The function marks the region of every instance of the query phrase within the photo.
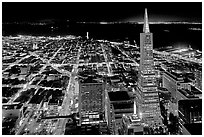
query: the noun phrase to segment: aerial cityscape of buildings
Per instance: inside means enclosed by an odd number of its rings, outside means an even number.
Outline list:
[[[147,8],[145,9],[144,16],[143,32],[140,33],[140,45],[132,45],[128,41],[118,42],[92,39],[88,31],[84,37],[71,35],[63,36],[31,36],[27,35],[9,36],[2,36],[2,134],[5,135],[202,135],[202,52],[198,50],[194,50],[190,46],[186,48],[171,48],[173,47],[153,49],[153,34],[149,25]]]

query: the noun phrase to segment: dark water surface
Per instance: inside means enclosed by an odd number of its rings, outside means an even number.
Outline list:
[[[139,43],[139,38],[142,31],[143,25],[141,24],[94,24],[72,23],[68,24],[66,23],[62,24],[40,25],[35,25],[3,24],[2,29],[3,35],[16,35],[20,34],[46,36],[67,35],[86,36],[86,33],[88,30],[90,38],[99,39],[103,39],[115,41],[119,41],[128,40],[132,43],[134,39],[138,45]],[[150,24],[150,30],[153,34],[154,48],[170,46],[186,46],[191,45],[192,48],[202,50],[202,30],[192,30],[192,28],[197,28],[201,29],[202,25],[200,24]]]

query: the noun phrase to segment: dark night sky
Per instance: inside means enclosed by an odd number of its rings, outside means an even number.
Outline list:
[[[20,2],[15,3],[13,2],[2,2],[2,16],[3,22],[14,21],[28,21],[51,20],[51,19],[58,20],[64,20],[87,21],[108,21],[106,22],[113,21],[142,21],[144,12],[144,8],[148,8],[149,20],[152,21],[185,21],[202,22],[202,2],[196,2],[192,3],[188,2],[183,3],[173,2],[169,3],[167,2],[161,3],[157,2],[151,3],[143,2],[145,3],[137,2],[132,3],[128,2],[106,3],[105,2],[101,3],[97,2],[93,3],[87,2],[86,3],[78,2],[75,3],[69,2],[64,3],[64,2],[31,2],[26,3]]]

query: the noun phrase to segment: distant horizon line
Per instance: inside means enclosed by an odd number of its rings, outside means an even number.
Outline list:
[[[90,24],[144,24],[144,22],[142,21],[125,21],[127,22],[121,21],[109,21],[111,22],[107,21],[72,21],[75,23]],[[184,21],[149,21],[149,24],[202,24],[202,22],[185,21]],[[24,21],[15,21],[11,22],[2,22],[2,24],[23,24],[38,25],[43,25],[54,24],[54,22],[40,22]],[[69,22],[68,20],[67,22]]]
[[[149,24],[202,24],[202,22],[197,22],[183,21],[149,21]],[[106,24],[119,23],[123,24],[121,23],[137,24],[144,24],[144,22],[142,21],[129,21],[125,22],[119,21],[108,22],[102,21],[103,22],[98,21],[100,22],[76,22],[79,23],[91,23],[89,24],[93,23]]]

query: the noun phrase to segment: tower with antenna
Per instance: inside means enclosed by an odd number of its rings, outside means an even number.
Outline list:
[[[89,32],[86,33],[86,38],[89,39]]]

